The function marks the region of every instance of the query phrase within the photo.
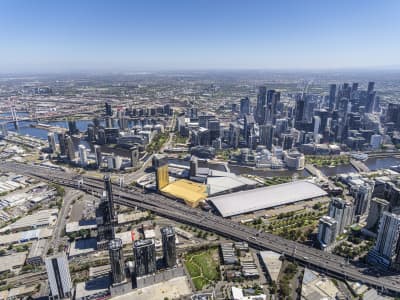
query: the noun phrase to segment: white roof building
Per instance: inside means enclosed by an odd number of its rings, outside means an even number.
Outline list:
[[[278,206],[285,205],[301,201],[326,196],[326,192],[316,185],[308,181],[296,181],[293,182],[276,185],[233,193],[209,198],[209,200],[217,209],[223,217],[228,217]]]

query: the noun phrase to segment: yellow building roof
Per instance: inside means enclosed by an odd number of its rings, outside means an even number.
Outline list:
[[[205,184],[201,184],[191,181],[185,179],[181,179],[176,181],[169,184],[160,191],[168,196],[184,200],[186,204],[190,205],[192,207],[197,207],[200,201],[205,199],[207,196],[207,188]]]

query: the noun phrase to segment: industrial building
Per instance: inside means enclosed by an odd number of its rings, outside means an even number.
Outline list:
[[[260,260],[262,264],[263,267],[268,275],[270,281],[273,282],[278,282],[278,279],[281,268],[283,263],[281,259],[281,254],[271,251],[260,251],[259,254]]]
[[[169,184],[160,189],[161,193],[169,197],[183,200],[186,204],[192,207],[198,207],[199,203],[207,198],[207,186],[203,184],[198,183],[184,179],[180,179]]]
[[[47,239],[42,239],[33,242],[26,261],[27,264],[35,265],[37,266],[43,264],[43,260],[45,253],[47,243]]]
[[[46,258],[45,262],[50,289],[51,292],[50,299],[68,299],[72,297],[72,285],[71,278],[69,270],[68,260],[64,252],[55,256]]]
[[[241,214],[248,213],[260,210],[289,204],[305,200],[308,200],[328,195],[327,193],[316,185],[307,181],[296,181],[267,187],[238,192],[230,194],[209,198],[209,200],[223,217],[229,217]]]

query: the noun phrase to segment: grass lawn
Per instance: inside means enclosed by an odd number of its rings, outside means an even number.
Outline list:
[[[216,248],[206,250],[202,251],[198,251],[187,254],[185,258],[185,264],[188,271],[197,290],[201,290],[205,286],[214,282],[219,279],[219,264],[218,249]]]

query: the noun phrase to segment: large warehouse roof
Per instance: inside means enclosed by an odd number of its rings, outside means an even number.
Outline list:
[[[227,217],[273,207],[289,204],[300,201],[319,197],[327,195],[327,193],[316,185],[307,181],[298,181],[276,185],[268,187],[249,190],[239,192],[215,197],[209,199],[218,210],[223,217]]]

